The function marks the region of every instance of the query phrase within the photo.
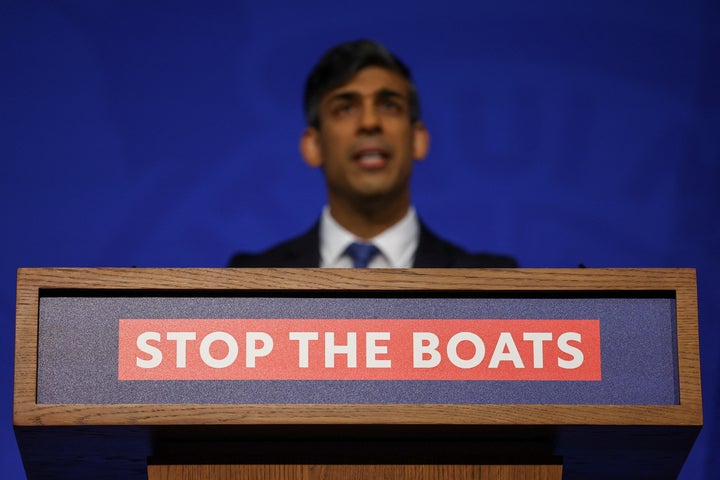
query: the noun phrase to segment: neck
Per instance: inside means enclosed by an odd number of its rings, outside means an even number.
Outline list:
[[[403,218],[407,213],[410,206],[409,195],[400,201],[393,202],[365,200],[357,203],[350,203],[330,198],[329,205],[331,216],[342,226],[360,239],[369,240],[391,227]]]

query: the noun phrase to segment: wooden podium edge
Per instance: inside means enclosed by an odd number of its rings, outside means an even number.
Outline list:
[[[47,269],[22,269],[18,271],[15,361],[14,424],[20,426],[43,425],[180,425],[221,424],[229,425],[258,424],[411,424],[546,425],[557,424],[580,425],[702,425],[696,285],[695,269],[419,269],[401,270],[259,269],[80,269],[51,268]],[[36,404],[38,315],[38,301],[42,289],[117,290],[163,290],[216,291],[241,290],[262,292],[295,291],[299,292],[376,291],[397,292],[478,291],[674,291],[676,296],[678,372],[680,400],[679,405],[285,405],[54,405]]]

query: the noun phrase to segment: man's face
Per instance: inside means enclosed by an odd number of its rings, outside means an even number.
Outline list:
[[[335,199],[358,201],[388,197],[395,198],[404,197],[409,199],[409,182],[413,162],[425,156],[428,145],[428,136],[421,122],[411,123],[409,108],[409,84],[403,77],[391,71],[377,67],[369,67],[360,71],[346,84],[326,94],[321,101],[319,110],[320,128],[308,128],[301,142],[301,149],[308,164],[322,167],[326,178],[330,204]]]

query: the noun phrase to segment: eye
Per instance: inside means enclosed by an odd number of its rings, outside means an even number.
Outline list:
[[[338,102],[332,107],[331,111],[332,115],[337,117],[341,117],[349,115],[353,112],[354,107],[355,107],[353,103],[349,102]]]
[[[381,111],[395,114],[404,112],[404,105],[398,101],[393,99],[383,99],[378,103],[378,107]]]

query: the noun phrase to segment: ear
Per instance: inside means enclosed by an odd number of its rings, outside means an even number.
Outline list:
[[[300,151],[306,163],[313,168],[321,167],[323,163],[322,158],[322,154],[319,141],[319,131],[313,127],[307,127],[301,137],[299,145]]]
[[[413,131],[412,133],[413,137],[413,159],[418,161],[423,160],[429,151],[430,139],[429,133],[422,122],[418,120],[412,125]]]

